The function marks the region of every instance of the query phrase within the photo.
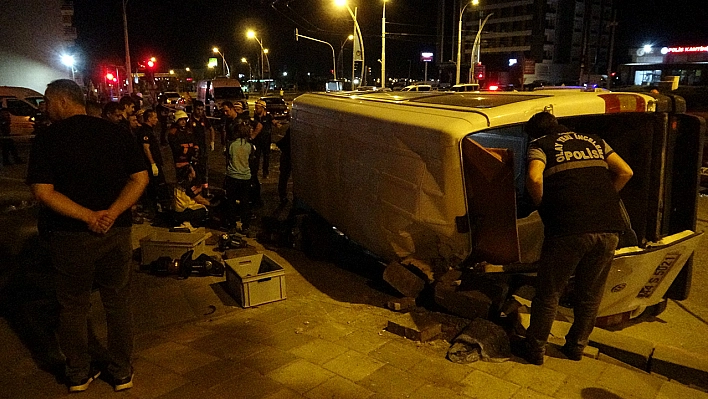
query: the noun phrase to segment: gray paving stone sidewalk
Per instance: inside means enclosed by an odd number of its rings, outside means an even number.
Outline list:
[[[0,366],[0,398],[36,399],[69,397],[98,398],[116,397],[149,399],[220,398],[310,399],[329,398],[465,398],[526,398],[631,399],[708,398],[708,394],[655,375],[626,367],[619,363],[584,358],[580,363],[549,356],[543,366],[528,365],[516,358],[504,363],[478,362],[466,365],[455,364],[445,359],[448,343],[442,340],[421,344],[387,332],[385,326],[395,315],[383,306],[392,297],[381,288],[383,284],[329,263],[310,260],[299,251],[286,248],[270,250],[250,238],[250,244],[285,266],[288,299],[243,310],[225,290],[224,278],[209,277],[180,280],[169,277],[157,277],[141,272],[135,262],[134,287],[135,317],[137,326],[134,388],[117,394],[104,380],[95,381],[85,393],[69,395],[53,374],[40,364],[28,347],[26,337],[17,336],[18,327],[0,318],[0,346],[4,349]],[[105,340],[104,314],[97,293],[93,298],[92,317],[98,339]],[[264,183],[264,194],[275,197],[277,166]],[[147,224],[134,226],[134,245],[156,228]],[[213,171],[221,170],[220,157],[214,156]]]
[[[517,359],[498,364],[481,362],[464,365],[455,364],[445,359],[448,343],[442,340],[420,344],[385,331],[387,320],[396,315],[382,307],[391,296],[371,287],[372,281],[328,263],[311,261],[294,249],[267,250],[254,240],[248,240],[257,248],[286,267],[287,299],[247,309],[241,308],[225,291],[224,278],[210,277],[181,280],[135,272],[136,319],[139,333],[136,338],[135,387],[117,395],[105,381],[97,380],[81,398],[103,398],[112,395],[128,398],[279,398],[414,398],[618,398],[629,399],[708,398],[707,394],[654,375],[589,358],[575,362],[549,356],[542,367],[525,364]],[[51,373],[41,370],[4,320],[0,326],[0,342],[5,350],[0,380],[0,398],[59,398],[70,395]],[[99,327],[103,324],[100,301],[95,297],[92,316]],[[138,224],[135,228],[135,239],[154,227]],[[106,332],[99,329],[96,335],[102,340]]]

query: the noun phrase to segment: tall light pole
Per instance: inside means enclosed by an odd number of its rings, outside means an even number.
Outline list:
[[[248,38],[256,40],[256,41],[259,45],[261,50],[260,54],[261,68],[261,80],[265,79],[263,71],[265,66],[264,63],[264,55],[268,53],[267,52],[263,47],[262,43],[256,36],[255,31],[251,30],[247,30],[247,36]],[[270,65],[268,65],[268,72],[270,76]]]
[[[337,78],[336,67],[336,59],[334,47],[329,43],[325,41],[307,36],[303,35],[300,35],[297,28],[295,30],[295,37],[297,42],[300,37],[306,39],[326,44],[330,47],[332,51],[333,67],[333,72],[334,80],[338,79]]]
[[[385,17],[386,7],[386,1],[388,0],[383,0],[382,28],[382,42],[381,65],[381,87],[384,88],[386,87],[386,68],[385,47],[386,22],[386,15]]]
[[[347,40],[351,40],[350,41],[354,39],[354,36],[350,34],[347,38],[343,41],[342,42],[338,56],[338,63],[340,67],[340,76],[344,76],[343,65],[343,59],[342,55],[344,46],[347,42]]]
[[[225,60],[224,54],[220,52],[218,48],[216,46],[212,49],[214,53],[218,53],[222,58],[222,63],[223,61],[222,68],[222,72],[226,77],[230,77],[230,69],[228,65]]]
[[[242,63],[246,63],[248,65],[249,71],[249,83],[252,79],[252,71],[251,66],[247,59],[244,57],[242,57],[241,60]],[[250,83],[249,84],[250,86]]]
[[[471,57],[470,75],[473,79],[469,79],[471,84],[474,79],[473,83],[478,83],[473,71],[474,71],[474,67],[476,63],[479,63],[481,50],[481,36],[483,29],[485,25],[488,20],[494,13],[489,13],[485,18],[480,25],[473,45]],[[477,53],[476,60],[475,59],[475,49]]]
[[[74,56],[70,55],[62,55],[61,60],[64,65],[70,67],[72,75],[72,80],[75,80],[75,70],[74,68],[75,60]]]
[[[360,59],[362,63],[361,77],[362,82],[364,81],[365,73],[364,68],[365,70],[364,46],[363,37],[358,23],[356,14],[358,9],[355,7],[354,11],[349,7],[346,0],[335,0],[335,5],[346,8],[353,20],[354,24],[354,30],[356,38],[353,48],[352,73],[352,89],[354,89],[355,69],[355,65],[357,58],[357,42],[360,46],[361,54]]]
[[[125,52],[125,64],[128,86],[128,92],[132,94],[133,90],[132,74],[131,69],[131,63],[129,49],[128,30],[126,8],[129,0],[123,0],[122,2],[123,20]]]
[[[462,30],[463,14],[466,8],[471,4],[475,6],[479,4],[479,0],[473,0],[468,3],[461,9],[459,14],[458,29],[458,35],[456,67],[456,84],[460,84],[461,55]]]

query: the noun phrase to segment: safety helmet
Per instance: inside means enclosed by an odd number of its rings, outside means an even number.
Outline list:
[[[188,116],[186,112],[182,110],[177,110],[174,115],[176,121],[177,120],[185,118],[188,118]]]
[[[266,102],[262,100],[257,100],[255,103],[256,106],[260,106],[264,108],[266,108]]]

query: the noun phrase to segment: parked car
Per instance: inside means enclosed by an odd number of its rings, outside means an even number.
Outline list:
[[[450,91],[457,92],[479,91],[481,89],[480,88],[479,84],[472,83],[468,83],[466,84],[459,84],[453,85],[450,89]]]
[[[284,119],[289,119],[290,115],[288,106],[285,100],[279,97],[268,96],[270,97],[263,97],[259,98],[266,103],[266,111],[273,116],[273,118],[277,120]]]
[[[38,108],[39,102],[44,100],[43,94],[32,89],[24,87],[8,86],[0,86],[0,96],[7,97],[16,97],[21,100],[23,100],[31,104],[33,107]]]
[[[161,103],[168,104],[173,104],[175,105],[184,103],[184,98],[177,92],[164,92],[158,96]]]
[[[410,85],[405,87],[400,91],[431,91],[433,86],[424,84],[419,84],[421,85]]]
[[[31,103],[13,96],[0,96],[0,107],[8,109],[11,116],[11,135],[31,135],[34,131],[34,116],[36,115],[37,109]]]

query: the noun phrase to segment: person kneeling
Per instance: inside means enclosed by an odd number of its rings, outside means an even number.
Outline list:
[[[174,189],[174,201],[175,219],[177,223],[182,223],[182,227],[198,227],[204,225],[209,215],[208,207],[212,205],[209,200],[201,196],[202,186],[197,180],[195,171],[190,165],[177,169],[177,184]]]

